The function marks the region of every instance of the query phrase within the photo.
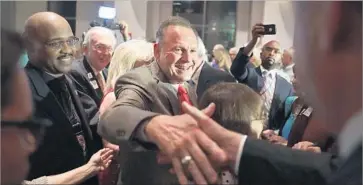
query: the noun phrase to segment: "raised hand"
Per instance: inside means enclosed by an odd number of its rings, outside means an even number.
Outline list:
[[[110,164],[113,157],[113,153],[114,151],[108,148],[106,148],[99,150],[97,153],[93,154],[91,158],[88,163],[89,166],[97,171],[97,172],[102,171],[107,168]]]

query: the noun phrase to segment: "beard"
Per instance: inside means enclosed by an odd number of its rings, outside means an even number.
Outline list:
[[[267,59],[263,60],[261,64],[263,68],[265,68],[267,70],[278,69],[280,66],[274,58],[265,58]]]

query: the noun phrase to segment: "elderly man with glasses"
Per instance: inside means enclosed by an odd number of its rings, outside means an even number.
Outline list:
[[[35,108],[34,116],[37,118],[49,119],[52,125],[46,129],[46,133],[42,143],[30,159],[31,167],[27,179],[29,180],[44,176],[62,173],[84,165],[96,151],[102,147],[94,143],[101,143],[97,140],[96,133],[92,133],[89,123],[89,118],[78,96],[87,97],[87,95],[80,92],[76,91],[74,79],[67,74],[71,69],[72,63],[75,59],[76,45],[79,41],[73,34],[69,24],[65,19],[57,14],[50,12],[40,12],[31,16],[26,22],[23,36],[25,40],[26,49],[28,53],[29,62],[25,69],[28,76]],[[97,184],[99,180],[95,177],[84,182],[84,184]]]

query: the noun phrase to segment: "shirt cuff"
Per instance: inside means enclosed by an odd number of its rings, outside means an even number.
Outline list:
[[[145,127],[147,124],[148,122],[149,124],[149,120],[145,121],[141,123],[140,124],[137,129],[136,132],[136,136],[135,134],[137,140],[144,142],[149,142],[149,140],[145,132]]]
[[[246,135],[242,135],[240,143],[236,157],[236,161],[235,159],[236,162],[234,170],[235,174],[238,175],[240,162],[242,156],[243,150],[247,137]]]

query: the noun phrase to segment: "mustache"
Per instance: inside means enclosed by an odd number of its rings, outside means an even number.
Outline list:
[[[65,54],[60,56],[59,55],[58,59],[69,57],[74,57],[74,55],[72,54]]]

